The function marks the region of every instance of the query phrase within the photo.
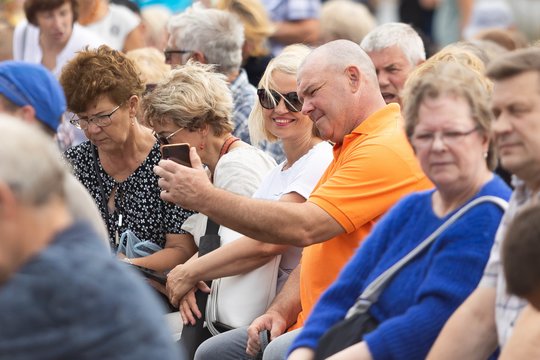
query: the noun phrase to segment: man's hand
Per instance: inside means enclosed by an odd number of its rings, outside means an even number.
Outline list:
[[[162,190],[160,195],[163,200],[182,206],[182,207],[198,211],[197,204],[200,204],[204,195],[213,188],[206,172],[203,167],[201,160],[193,146],[190,150],[190,159],[192,164],[192,168],[187,167],[176,163],[171,160],[162,160],[154,168],[154,173],[159,176],[158,185]]]
[[[251,356],[256,356],[261,349],[261,346],[259,338],[259,333],[263,331],[270,330],[270,337],[269,341],[271,341],[285,332],[286,328],[286,320],[279,313],[273,312],[269,312],[259,317],[252,322],[247,331],[248,333],[248,340],[246,349],[246,353]]]

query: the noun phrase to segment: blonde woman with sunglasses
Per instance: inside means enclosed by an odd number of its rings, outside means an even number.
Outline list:
[[[311,120],[301,112],[302,104],[296,93],[296,75],[298,68],[310,49],[303,45],[294,45],[288,47],[278,56],[270,62],[259,84],[258,101],[249,117],[250,135],[253,142],[264,140],[272,141],[281,140],[286,154],[286,160],[273,169],[265,178],[253,196],[255,198],[279,201],[304,202],[332,159],[331,145],[320,138]],[[301,256],[301,249],[293,247],[265,244],[244,236],[237,239],[206,255],[178,266],[169,273],[167,287],[169,298],[174,305],[179,305],[184,325],[193,323],[202,315],[194,301],[194,292],[197,286],[205,288],[203,281],[246,274],[274,260],[279,261],[279,271],[276,289],[278,292],[292,270],[296,268]],[[253,304],[249,303],[251,299],[245,299],[245,304],[238,303],[234,305],[246,312],[253,312]],[[260,284],[259,288],[253,288],[254,292],[260,291],[265,284]],[[262,313],[252,313],[253,317],[247,324]],[[213,338],[219,341],[219,336]],[[237,334],[246,334],[241,331]]]

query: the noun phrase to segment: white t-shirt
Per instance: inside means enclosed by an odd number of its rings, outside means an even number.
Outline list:
[[[253,196],[253,198],[272,200],[279,200],[283,195],[294,192],[307,199],[311,193],[333,158],[332,147],[328,142],[324,141],[316,145],[293,164],[289,169],[282,170],[286,162],[283,162],[271,171],[265,178],[258,189]],[[278,279],[278,291],[279,291],[291,272],[298,264],[301,256],[302,248],[296,247],[291,247],[288,251],[283,254],[280,263],[280,273]]]
[[[223,156],[216,165],[213,182],[214,186],[244,196],[251,197],[260,184],[263,178],[268,174],[270,170],[276,167],[276,163],[269,155],[254,147],[250,146],[244,146],[233,149]],[[196,244],[199,244],[200,237],[204,235],[206,231],[207,216],[198,213],[189,217],[182,225],[182,229],[193,235]],[[220,227],[220,234],[225,231],[224,227]],[[237,233],[237,239],[243,235]]]
[[[24,61],[37,64],[42,63],[43,53],[39,43],[40,29],[24,20],[19,23],[15,29],[13,37],[13,54],[14,60]],[[96,48],[105,43],[100,37],[84,28],[77,23],[74,23],[72,34],[64,48],[58,55],[56,59],[56,65],[52,72],[57,78],[60,76],[62,68],[65,64],[75,56],[77,52],[83,49],[87,46],[90,48]]]
[[[114,49],[121,51],[123,50],[125,41],[128,34],[138,26],[141,20],[138,16],[129,9],[127,7],[111,3],[107,15],[100,20],[86,26],[86,28],[93,32],[103,39],[107,45]]]

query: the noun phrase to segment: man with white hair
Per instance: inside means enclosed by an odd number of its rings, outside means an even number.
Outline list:
[[[415,67],[426,60],[426,55],[424,45],[418,33],[409,25],[402,23],[386,23],[375,28],[365,36],[360,45],[369,56],[375,65],[381,93],[386,103],[397,103],[402,106],[401,98],[400,94],[409,75]]]
[[[86,222],[74,220],[68,208],[63,184],[68,172],[55,145],[47,135],[36,127],[5,115],[0,115],[0,306],[0,358],[5,359],[179,359],[178,349],[170,337],[162,318],[159,304],[144,282],[103,249],[103,242]]]
[[[167,48],[164,52],[167,63],[171,65],[185,65],[189,59],[206,64],[214,64],[217,71],[227,76],[233,97],[234,106],[233,119],[235,127],[232,134],[245,142],[250,143],[248,124],[247,119],[256,101],[256,89],[250,84],[245,70],[241,69],[242,57],[242,49],[244,42],[244,31],[242,23],[235,15],[227,11],[194,7],[182,13],[172,17],[169,21],[168,26],[169,36]],[[285,159],[280,143],[269,143],[265,142],[259,147],[270,153],[279,163]]]

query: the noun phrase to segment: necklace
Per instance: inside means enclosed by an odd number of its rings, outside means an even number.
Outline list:
[[[230,135],[230,136],[226,138],[221,148],[218,160],[229,151],[230,148],[233,143],[240,140],[240,139],[232,135]]]

